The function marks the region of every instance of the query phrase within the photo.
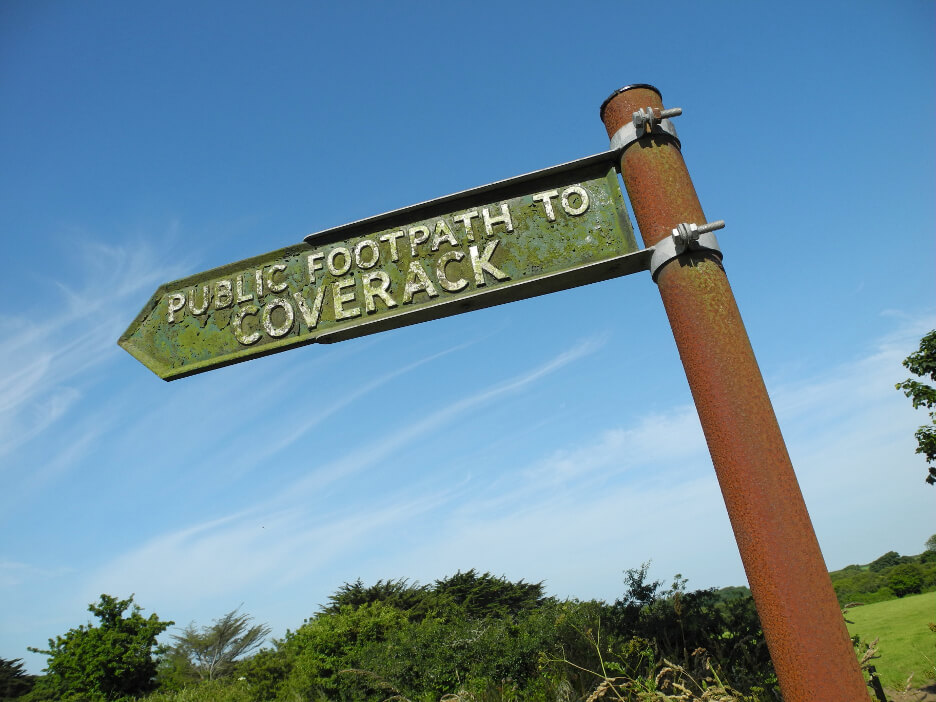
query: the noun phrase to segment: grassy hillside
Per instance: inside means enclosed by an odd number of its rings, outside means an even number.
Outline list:
[[[897,689],[903,689],[909,675],[913,672],[913,685],[918,686],[933,680],[936,673],[936,634],[928,628],[929,623],[936,621],[936,593],[931,592],[849,609],[845,618],[854,623],[847,624],[851,635],[859,634],[862,642],[870,642],[879,637],[878,649],[881,657],[872,662],[885,685]]]

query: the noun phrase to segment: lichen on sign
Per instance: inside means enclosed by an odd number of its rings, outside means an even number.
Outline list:
[[[630,272],[614,262],[637,249],[614,168],[607,162],[583,159],[578,168],[553,169],[397,211],[308,237],[301,243],[161,286],[118,342],[163,379],[169,380],[313,342],[331,342],[546,293]]]

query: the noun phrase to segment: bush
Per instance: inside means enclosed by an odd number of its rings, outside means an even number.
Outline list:
[[[244,681],[232,680],[228,679],[207,681],[191,685],[175,691],[162,691],[154,693],[142,698],[141,702],[253,702],[258,699],[266,699],[256,697]]]
[[[48,674],[39,680],[34,691],[37,698],[52,693],[60,699],[101,700],[116,700],[144,694],[156,689],[157,656],[163,651],[155,639],[174,622],[160,621],[155,613],[144,619],[139,607],[133,603],[133,595],[123,601],[102,593],[99,604],[91,604],[88,608],[100,621],[99,625],[90,624],[71,629],[64,635],[49,640],[49,649],[43,650],[30,647],[31,651],[48,655]],[[129,608],[131,614],[124,616]]]
[[[894,566],[887,574],[887,584],[897,597],[902,597],[909,594],[915,594],[920,592],[923,584],[923,576],[922,571],[918,565],[910,563]]]
[[[368,644],[384,641],[390,633],[406,628],[408,621],[405,614],[397,609],[379,602],[372,602],[356,608],[350,605],[342,605],[337,614],[320,615],[308,621],[295,632],[289,632],[279,646],[281,654],[285,656],[289,672],[279,695],[299,699],[360,700],[371,699],[367,696],[368,684],[340,671],[361,668],[360,650]]]
[[[11,700],[26,694],[34,686],[35,677],[26,673],[22,659],[15,659],[11,660],[0,658],[0,700]]]
[[[889,551],[874,561],[869,565],[869,569],[873,572],[878,573],[890,567],[901,564],[901,556],[895,551]]]

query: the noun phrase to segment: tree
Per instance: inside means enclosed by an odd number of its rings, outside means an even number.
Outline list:
[[[33,686],[34,678],[25,672],[22,659],[15,659],[11,660],[0,658],[0,701],[12,700],[27,693]]]
[[[272,630],[268,626],[260,624],[249,626],[253,618],[246,614],[240,614],[236,609],[213,621],[211,625],[198,630],[192,622],[179,634],[172,637],[176,642],[172,652],[187,659],[201,680],[213,680],[230,675],[233,669],[235,660],[257,649]]]
[[[404,611],[414,610],[422,613],[426,607],[428,586],[410,585],[407,579],[379,581],[374,585],[366,587],[359,577],[354,583],[345,583],[333,594],[329,596],[329,604],[322,607],[321,612],[328,614],[338,614],[343,606],[359,607],[369,603],[378,601]]]
[[[920,426],[915,434],[918,444],[916,452],[922,454],[930,465],[926,482],[932,485],[936,484],[936,387],[912,379],[908,379],[896,385],[897,389],[903,390],[905,395],[911,399],[914,409],[924,407],[929,410],[930,423]],[[922,337],[918,351],[911,354],[903,361],[903,365],[916,376],[936,382],[936,329]]]
[[[502,576],[494,576],[487,572],[479,575],[473,568],[463,574],[460,570],[454,575],[436,581],[432,589],[439,605],[450,603],[463,608],[468,617],[483,618],[489,616],[515,616],[522,612],[534,609],[543,602],[544,594],[543,583],[527,583],[522,579],[513,583]]]
[[[144,619],[139,607],[133,603],[133,595],[123,601],[102,593],[99,604],[91,604],[88,608],[100,621],[99,626],[89,623],[70,630],[64,635],[49,640],[49,650],[43,650],[29,647],[31,651],[49,656],[45,684],[54,687],[59,699],[118,700],[147,693],[155,688],[156,656],[165,650],[156,643],[157,637],[175,622],[160,621],[155,613]],[[129,616],[123,614],[133,605]]]
[[[893,567],[886,576],[887,584],[897,597],[902,597],[906,595],[918,593],[921,591],[923,579],[920,567],[915,564],[907,563]]]
[[[926,541],[925,544],[925,551],[931,551],[936,552],[936,534],[932,534]]]
[[[889,551],[869,564],[869,570],[873,572],[878,573],[902,563],[902,557],[895,551]]]

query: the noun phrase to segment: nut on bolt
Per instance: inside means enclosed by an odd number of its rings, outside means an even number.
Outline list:
[[[656,125],[664,119],[678,116],[682,114],[682,108],[673,108],[662,110],[658,108],[646,107],[632,113],[632,121],[638,133],[642,132],[647,133],[651,132]]]
[[[719,220],[701,225],[697,225],[693,223],[679,223],[676,228],[672,229],[671,235],[677,254],[696,247],[700,235],[706,233],[721,229],[725,227],[725,220]]]

